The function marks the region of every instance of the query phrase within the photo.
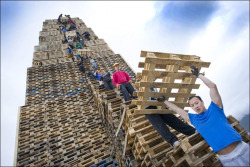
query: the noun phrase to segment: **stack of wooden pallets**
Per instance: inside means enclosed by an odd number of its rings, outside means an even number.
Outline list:
[[[193,96],[192,89],[198,89],[200,84],[195,84],[196,77],[192,75],[190,67],[191,65],[195,65],[199,70],[203,67],[209,67],[210,63],[201,61],[198,56],[194,56],[174,54],[154,52],[149,52],[141,51],[141,57],[145,57],[145,62],[140,62],[139,65],[140,68],[144,68],[141,73],[137,73],[137,77],[141,80],[135,84],[135,87],[140,90],[134,93],[137,97],[138,95],[138,100],[134,100],[132,104],[136,104],[139,108],[134,112],[137,114],[143,114],[166,113],[174,113],[171,111],[166,109],[165,104],[154,101],[148,99],[151,97],[161,97],[164,95],[167,99],[175,104],[181,108],[188,107],[187,101],[188,97]],[[157,106],[157,109],[151,110],[144,109],[150,105]],[[156,88],[160,90],[157,92],[151,92],[149,88]]]
[[[35,46],[33,65],[27,72],[27,86],[25,106],[20,107],[17,131],[16,157],[14,165],[21,166],[84,166],[88,167],[109,166],[143,167],[180,166],[221,166],[218,157],[198,133],[191,136],[186,136],[169,127],[172,133],[176,135],[182,143],[176,150],[162,138],[143,114],[172,113],[165,105],[154,100],[149,100],[150,97],[161,97],[165,95],[167,99],[182,108],[188,107],[187,98],[193,95],[192,90],[199,88],[199,84],[195,84],[196,78],[191,74],[190,65],[195,65],[199,70],[203,67],[209,67],[210,63],[201,61],[199,56],[142,51],[140,56],[145,58],[144,62],[139,62],[139,67],[143,69],[141,73],[135,73],[120,54],[115,54],[103,39],[99,39],[92,29],[87,27],[80,18],[72,18],[76,23],[77,31],[81,34],[88,30],[91,39],[85,41],[85,47],[77,52],[83,55],[91,55],[100,68],[104,68],[112,74],[115,72],[113,67],[113,63],[119,63],[122,70],[126,71],[131,78],[136,89],[133,95],[138,96],[137,100],[125,102],[121,91],[116,89],[107,92],[99,85],[99,81],[86,77],[90,64],[88,60],[83,60],[86,71],[85,75],[79,71],[76,60],[71,58],[66,58],[66,44],[62,44],[63,34],[60,30],[56,20],[47,20],[43,23],[43,27],[39,37],[39,46]],[[234,117],[228,115],[228,121],[241,135],[244,141],[249,142],[249,136]],[[158,107],[150,111],[145,108],[150,105]],[[156,88],[159,92],[151,92],[149,88]],[[76,32],[72,31],[66,34],[75,36]]]

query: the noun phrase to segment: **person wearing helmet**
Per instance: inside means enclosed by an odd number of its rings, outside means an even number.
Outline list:
[[[125,101],[129,101],[130,99],[129,93],[133,98],[134,87],[133,89],[133,86],[131,84],[132,81],[129,76],[125,71],[120,71],[120,64],[118,63],[116,63],[112,66],[114,67],[116,72],[113,75],[113,85],[119,89],[121,89],[123,96]]]
[[[192,123],[196,129],[211,147],[215,153],[219,155],[221,163],[225,166],[250,166],[249,153],[250,149],[249,144],[245,143],[242,139],[241,135],[233,128],[227,120],[225,115],[221,97],[217,88],[216,84],[211,81],[207,78],[201,74],[195,66],[191,66],[191,70],[193,75],[202,80],[205,85],[210,89],[210,95],[211,101],[210,105],[207,110],[203,101],[200,96],[193,96],[188,99],[188,102],[190,106],[197,114],[188,113],[174,104],[166,100],[165,95],[164,97],[156,99],[160,102],[164,102],[168,108],[174,111],[178,114],[185,120]]]

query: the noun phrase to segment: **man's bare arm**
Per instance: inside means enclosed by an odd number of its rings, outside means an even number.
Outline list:
[[[199,78],[206,84],[204,85],[207,85],[210,90],[210,97],[213,102],[218,106],[221,108],[222,108],[222,102],[221,97],[218,91],[216,84],[214,83],[210,80],[204,76],[200,74],[198,77]]]
[[[198,69],[194,66],[190,66],[192,74],[196,76],[202,80],[210,89],[210,95],[211,99],[215,104],[221,108],[222,108],[222,101],[216,85],[216,84],[211,81],[207,78],[199,73]]]
[[[190,122],[189,116],[188,113],[174,104],[166,100],[166,101],[163,102],[167,105],[167,107],[175,112],[181,116],[185,121]]]
[[[181,116],[185,121],[190,122],[189,116],[187,112],[185,112],[185,111],[174,104],[166,100],[165,96],[161,97],[163,98],[157,98],[157,101],[160,102],[164,102],[168,108],[172,110]]]

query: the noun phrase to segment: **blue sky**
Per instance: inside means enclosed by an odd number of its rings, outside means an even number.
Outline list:
[[[142,71],[137,68],[139,61],[144,61],[140,57],[140,50],[174,53],[187,54],[200,56],[202,60],[211,62],[210,68],[204,69],[206,76],[216,83],[222,98],[226,115],[232,115],[240,120],[249,114],[249,2],[245,1],[236,2],[230,1],[192,1],[188,2],[180,1],[176,2],[172,1],[155,1],[133,2],[127,1],[117,2],[109,1],[105,2],[89,1],[85,2],[79,1],[42,1],[38,2],[32,1],[13,2],[1,1],[1,166],[13,166],[17,115],[18,111],[18,107],[25,104],[26,74],[28,67],[31,67],[33,54],[34,50],[34,46],[38,45],[39,33],[42,29],[42,24],[45,19],[56,19],[60,13],[69,14],[73,17],[78,17],[84,21],[88,27],[91,27],[98,37],[104,39],[115,53],[120,53],[136,72]],[[202,84],[200,88],[196,93],[204,98],[206,106],[210,104],[210,100],[207,87]]]

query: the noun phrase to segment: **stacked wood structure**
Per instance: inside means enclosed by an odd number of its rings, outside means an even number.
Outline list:
[[[77,52],[83,56],[88,54],[94,58],[98,65],[113,73],[113,64],[117,62],[121,64],[121,69],[127,72],[133,81],[133,85],[136,89],[135,95],[139,96],[137,100],[125,102],[121,92],[116,89],[107,92],[99,84],[98,80],[91,80],[79,71],[76,60],[66,57],[66,50],[67,44],[62,43],[63,35],[60,31],[57,20],[45,20],[39,39],[39,45],[34,47],[33,66],[27,69],[27,88],[25,105],[20,107],[17,129],[17,136],[14,166],[83,166],[90,167],[113,166],[130,167],[153,166],[157,167],[164,166],[221,166],[219,159],[202,137],[197,133],[188,137],[170,128],[173,133],[182,141],[180,146],[176,150],[160,136],[143,114],[148,113],[167,113],[172,112],[164,108],[162,103],[148,100],[148,97],[159,97],[164,94],[167,98],[172,99],[175,104],[182,108],[187,107],[186,99],[192,95],[192,89],[198,89],[199,85],[195,83],[196,78],[191,75],[189,65],[195,65],[199,68],[208,67],[210,63],[201,61],[198,56],[141,51],[141,57],[145,57],[145,61],[138,64],[144,70],[136,75],[120,54],[115,54],[103,39],[99,39],[92,29],[87,27],[81,19],[73,18],[76,24],[76,30],[67,32],[68,36],[76,36],[76,31],[82,33],[86,31],[90,32],[90,40],[85,40],[85,47]],[[249,137],[246,132],[235,118],[229,115],[228,120],[232,125],[242,136],[245,142],[249,142]],[[148,105],[156,105],[157,109],[148,111],[144,108]],[[157,93],[148,91],[152,87],[160,89]],[[89,68],[89,62],[84,60],[85,69]]]

